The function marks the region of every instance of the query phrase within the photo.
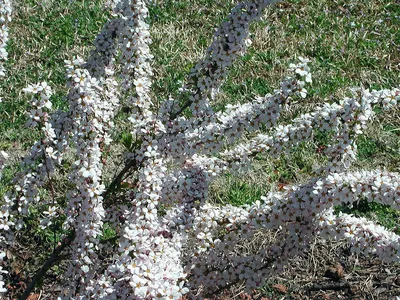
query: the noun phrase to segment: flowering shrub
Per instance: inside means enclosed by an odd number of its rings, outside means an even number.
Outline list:
[[[150,95],[152,78],[148,10],[144,0],[121,0],[110,3],[114,18],[107,23],[94,42],[95,47],[86,61],[76,58],[66,62],[69,90],[69,111],[52,111],[51,87],[45,82],[28,86],[24,91],[32,96],[27,125],[38,129],[42,136],[22,162],[21,171],[15,177],[12,191],[5,196],[0,212],[1,258],[14,241],[16,232],[24,228],[30,207],[37,206],[42,209],[41,229],[47,229],[55,222],[62,220],[64,231],[69,232],[24,292],[25,299],[36,282],[59,258],[60,252],[69,256],[65,273],[64,292],[59,297],[65,299],[177,299],[186,294],[201,297],[214,294],[242,280],[248,289],[259,287],[271,273],[281,269],[287,259],[307,248],[310,240],[317,235],[335,239],[347,239],[353,251],[377,255],[384,261],[392,262],[400,259],[399,236],[365,219],[346,214],[334,215],[333,205],[351,205],[364,198],[400,209],[399,175],[378,170],[353,172],[347,171],[356,157],[356,139],[373,117],[373,105],[388,110],[400,100],[400,89],[373,91],[353,88],[352,95],[337,104],[324,104],[311,113],[301,115],[286,125],[276,125],[282,110],[293,97],[306,98],[306,85],[312,81],[308,58],[300,58],[298,63],[289,65],[289,74],[274,92],[244,104],[228,105],[224,111],[214,111],[211,103],[234,60],[246,51],[250,23],[261,16],[264,8],[275,1],[253,0],[238,4],[215,32],[213,40],[202,60],[192,69],[182,90],[183,101],[169,99],[155,106]],[[208,189],[214,178],[227,172],[242,172],[248,170],[253,156],[262,153],[275,157],[303,142],[312,140],[316,131],[331,133],[333,142],[324,151],[329,159],[329,163],[318,170],[318,176],[301,185],[288,187],[281,192],[272,192],[253,204],[240,207],[211,205],[207,201]],[[129,107],[131,130],[127,143],[129,150],[125,155],[125,164],[110,184],[105,184],[103,170],[108,147],[113,143],[110,133],[114,126],[113,119],[122,105]],[[258,231],[268,229],[278,230],[275,243],[251,255],[242,255],[234,251],[236,243],[251,240]],[[67,178],[71,185],[62,201],[56,202],[53,182],[56,175],[61,176],[66,154],[74,156]],[[100,242],[105,223],[117,233],[117,240]],[[243,132],[253,133],[253,137],[243,142]],[[0,168],[8,156],[0,152]],[[1,292],[7,292],[1,280]]]

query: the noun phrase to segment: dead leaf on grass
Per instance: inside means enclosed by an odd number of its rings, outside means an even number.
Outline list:
[[[40,294],[30,294],[27,299],[28,300],[38,300],[40,296]]]
[[[240,299],[246,300],[250,300],[253,299],[252,296],[247,293],[241,293],[240,295]]]
[[[339,263],[334,267],[332,267],[325,271],[324,277],[331,279],[335,281],[339,281],[340,279],[344,277],[344,270],[341,264]]]
[[[272,286],[273,289],[283,294],[286,294],[288,290],[288,288],[284,285],[280,284],[276,284]]]

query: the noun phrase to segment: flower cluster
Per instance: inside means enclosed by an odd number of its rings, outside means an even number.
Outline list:
[[[5,285],[4,279],[2,274],[7,274],[8,272],[7,271],[3,269],[3,259],[6,255],[2,248],[0,251],[0,293],[4,293],[7,292],[7,288],[6,290]],[[7,219],[8,215],[7,216],[8,212],[7,211],[3,212],[4,211],[0,211],[0,228],[3,229],[7,229],[9,226]],[[0,178],[1,180],[2,170],[4,169],[6,161],[8,160],[9,156],[6,152],[2,151],[0,151]],[[1,236],[0,239],[1,242],[4,242],[4,236]],[[5,224],[3,220],[7,220],[5,222]]]
[[[5,197],[6,202],[3,207],[7,206],[7,210],[12,215],[27,215],[29,206],[33,203],[38,203],[40,199],[39,196],[39,188],[43,186],[48,178],[55,172],[56,166],[60,161],[59,153],[55,149],[55,143],[56,135],[51,120],[49,112],[52,107],[50,100],[52,93],[51,88],[44,82],[39,84],[31,85],[24,89],[24,92],[35,95],[31,101],[32,105],[32,109],[28,115],[27,127],[38,127],[42,133],[42,138],[33,145],[30,152],[25,158],[21,167],[22,171],[15,176],[14,181],[14,191]],[[14,222],[18,228],[22,227],[22,219],[15,219]],[[41,204],[48,204],[45,201]]]
[[[75,231],[76,236],[71,246],[73,250],[70,266],[66,273],[70,279],[69,284],[72,290],[85,290],[95,276],[98,265],[98,256],[95,250],[98,249],[99,237],[105,216],[102,194],[106,188],[102,183],[102,148],[110,142],[109,133],[115,108],[118,104],[113,89],[113,82],[105,78],[100,82],[90,75],[89,71],[82,67],[86,64],[80,57],[72,61],[66,61],[67,75],[69,79],[70,91],[68,96],[70,107],[70,111],[67,119],[70,124],[70,131],[76,152],[77,159],[73,164],[69,180],[74,183],[75,189],[68,192],[69,203],[65,210],[66,220],[64,227]],[[106,75],[108,79],[112,74],[112,70],[107,70]],[[99,94],[103,93],[104,100]]]
[[[122,75],[122,88],[126,90],[127,102],[132,111],[132,116],[129,118],[132,123],[135,135],[149,134],[148,128],[152,126],[151,121],[155,121],[153,115],[150,109],[151,105],[150,90],[151,83],[150,78],[153,75],[150,63],[153,57],[150,53],[149,46],[151,42],[149,26],[146,22],[148,15],[148,9],[145,2],[141,0],[133,1],[125,1],[120,2],[115,9],[122,17],[119,26],[116,30],[119,40],[122,58],[120,62],[123,64]]]
[[[244,53],[248,44],[250,23],[261,16],[264,8],[275,1],[253,0],[238,4],[217,30],[205,56],[191,71],[182,92],[185,99],[170,99],[161,104],[158,110],[152,104],[150,90],[152,77],[147,1],[137,0],[116,0],[111,3],[113,19],[108,22],[97,37],[87,62],[79,57],[66,62],[69,92],[67,97],[70,110],[51,112],[51,88],[45,83],[30,86],[24,90],[34,95],[27,125],[39,130],[42,136],[22,163],[22,171],[16,175],[12,191],[5,198],[0,212],[0,264],[6,248],[13,244],[15,230],[23,228],[24,219],[32,205],[42,206],[41,228],[45,229],[57,218],[62,216],[64,229],[71,233],[69,247],[63,250],[69,259],[64,275],[64,290],[60,299],[179,299],[184,295],[195,298],[213,295],[237,282],[243,282],[249,290],[259,287],[268,276],[282,269],[287,259],[307,248],[311,239],[317,235],[335,239],[347,239],[355,253],[374,254],[388,262],[400,261],[400,236],[365,219],[345,214],[334,215],[334,205],[352,205],[363,199],[379,202],[400,211],[400,175],[383,171],[348,171],[356,156],[356,140],[373,118],[373,107],[391,108],[399,103],[400,92],[398,88],[375,91],[352,89],[352,96],[335,103],[321,105],[313,112],[301,115],[288,124],[278,124],[282,111],[293,97],[306,98],[306,85],[312,82],[309,60],[301,57],[289,67],[289,76],[283,79],[279,88],[272,93],[243,104],[227,106],[223,112],[214,112],[210,104],[235,59]],[[275,158],[302,142],[311,141],[316,130],[332,134],[332,141],[324,151],[329,161],[315,177],[302,184],[288,187],[280,192],[273,191],[253,204],[240,207],[211,205],[207,202],[209,186],[216,177],[227,172],[244,171],[250,166],[252,157],[261,152]],[[122,102],[130,111],[132,142],[124,156],[124,168],[116,170],[115,179],[109,184],[104,175],[105,154],[112,141],[113,120]],[[66,206],[39,193],[41,189],[52,188],[52,177],[59,169],[67,151],[74,158],[68,175],[69,189],[65,194]],[[243,253],[237,248],[265,230],[275,230],[275,240],[253,253]],[[116,239],[100,241],[105,223],[116,233]],[[0,169],[7,157],[0,152]],[[191,110],[190,118],[181,114],[186,108]],[[6,291],[0,274],[0,293]],[[1,263],[0,273],[5,272]]]
[[[8,41],[8,24],[11,20],[11,16],[12,10],[11,1],[9,0],[1,0],[0,3],[0,27],[1,25],[0,32],[0,77],[4,77],[5,75],[5,69],[3,63],[7,60],[8,54],[6,50],[6,46]]]
[[[344,99],[338,104],[335,103],[331,104],[326,103],[321,107],[317,108],[314,112],[303,114],[292,121],[292,124],[276,126],[270,134],[259,134],[253,138],[248,142],[237,145],[232,149],[227,150],[222,153],[222,157],[226,160],[233,161],[244,165],[248,164],[248,160],[255,155],[259,153],[266,153],[272,157],[277,157],[303,142],[311,140],[315,131],[333,133],[332,144],[327,147],[323,152],[331,158],[329,163],[320,171],[329,172],[338,172],[348,168],[355,159],[357,150],[355,141],[357,136],[362,133],[366,126],[368,121],[372,119],[373,115],[373,109],[372,105],[379,105],[384,109],[388,109],[392,107],[400,100],[400,89],[396,88],[390,90],[372,91],[357,89],[352,89],[353,97]]]
[[[204,124],[200,124],[196,121],[190,120],[186,120],[183,116],[173,122],[167,120],[168,125],[161,141],[160,145],[165,149],[164,151],[176,161],[184,162],[187,157],[191,157],[196,154],[211,155],[219,153],[226,143],[232,143],[241,137],[246,132],[250,133],[258,130],[263,126],[268,129],[273,128],[278,120],[284,105],[288,103],[288,99],[296,95],[304,95],[307,91],[304,89],[305,81],[309,81],[311,77],[309,73],[297,74],[299,73],[294,71],[301,68],[308,69],[306,59],[302,59],[299,64],[293,64],[290,70],[294,73],[293,76],[285,78],[281,84],[281,89],[277,90],[272,94],[268,94],[263,97],[258,97],[253,101],[248,103],[236,105],[227,105],[225,112],[218,112],[213,115],[213,122],[209,121]],[[240,169],[241,165],[232,161],[228,165],[234,169]]]
[[[208,291],[215,291],[235,280],[245,280],[249,289],[256,287],[259,280],[271,274],[276,268],[280,268],[286,259],[305,249],[316,235],[336,239],[347,239],[355,253],[375,254],[384,261],[391,262],[400,261],[400,236],[363,218],[358,218],[344,214],[334,215],[333,205],[351,205],[364,198],[399,209],[400,203],[399,177],[395,174],[378,171],[362,172],[335,173],[318,179],[313,179],[305,184],[289,188],[283,192],[273,192],[251,205],[239,208],[231,206],[219,207],[204,204],[192,225],[193,229],[192,236],[195,240],[196,247],[187,255],[191,258],[189,266],[193,269],[190,280],[191,286],[198,287],[203,286]],[[246,256],[233,252],[237,243],[250,240],[258,231],[267,229],[277,231],[276,242],[258,253]]]
[[[5,166],[7,159],[8,161],[9,156],[10,155],[3,151],[0,151],[0,180],[1,178],[2,173],[1,173]]]
[[[8,27],[7,23],[11,21],[11,15],[12,9],[10,0],[0,0],[0,21],[1,25],[0,32],[0,77],[5,77],[5,69],[3,65],[4,61],[7,60],[7,55],[6,46],[8,39]],[[7,292],[3,276],[4,273],[8,273],[3,267],[3,260],[6,254],[1,247],[0,250],[0,293],[3,293]],[[0,212],[0,229],[7,230],[12,223],[8,218],[9,217],[9,213],[7,209],[5,210],[2,209]],[[0,150],[0,178],[1,180],[2,171],[9,156],[6,152]],[[2,235],[0,238],[0,242],[3,243],[6,238]]]
[[[15,176],[13,183],[13,190],[4,196],[4,202],[1,207],[0,216],[0,229],[2,232],[0,239],[1,248],[0,252],[1,262],[5,256],[5,245],[11,245],[14,240],[14,229],[21,229],[23,225],[23,217],[29,213],[28,208],[33,203],[37,203],[46,207],[49,203],[47,200],[39,201],[39,188],[43,187],[47,179],[51,177],[55,170],[55,165],[59,162],[59,158],[53,146],[54,144],[55,133],[50,120],[49,113],[52,106],[50,99],[52,92],[50,87],[45,83],[28,86],[24,91],[34,95],[32,102],[32,109],[28,115],[28,119],[27,126],[39,127],[43,136],[31,149],[30,153],[26,156],[21,166],[22,171]],[[4,167],[5,163],[9,155],[1,151],[0,160],[0,173]],[[49,219],[43,218],[40,223],[45,224],[50,223]],[[0,288],[4,293],[3,282],[0,278]],[[5,274],[5,272],[0,265],[0,272]]]
[[[237,57],[245,53],[248,44],[249,28],[251,22],[261,17],[264,10],[267,6],[276,2],[275,0],[260,0],[256,1],[249,1],[240,3],[235,7],[227,18],[218,28],[214,34],[212,43],[208,48],[206,54],[203,59],[199,61],[189,74],[189,80],[187,86],[183,89],[191,92],[189,104],[193,115],[203,119],[203,124],[208,121],[213,113],[212,109],[210,105],[209,98],[216,93],[223,80],[226,78],[228,70]]]

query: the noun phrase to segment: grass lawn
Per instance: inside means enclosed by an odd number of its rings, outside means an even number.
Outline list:
[[[251,101],[256,96],[272,92],[278,85],[290,63],[300,56],[309,58],[313,81],[306,99],[294,99],[283,112],[280,124],[284,124],[300,114],[312,111],[316,106],[325,102],[336,102],[349,94],[349,88],[354,86],[372,89],[400,87],[400,2],[387,0],[355,1],[328,0],[312,1],[292,0],[282,2],[268,9],[260,21],[252,25],[251,34],[252,44],[247,53],[235,63],[214,103],[216,109],[223,109],[226,104]],[[46,80],[54,90],[53,103],[56,108],[66,109],[66,93],[64,60],[77,55],[86,58],[91,48],[92,41],[108,17],[103,6],[105,1],[65,0],[14,0],[13,20],[10,24],[9,59],[6,64],[7,76],[0,83],[0,96],[3,100],[0,104],[0,149],[11,154],[16,163],[34,142],[38,135],[30,129],[24,129],[29,101],[22,91],[28,84]],[[170,97],[179,98],[179,90],[189,71],[202,56],[206,48],[211,42],[213,31],[238,1],[218,0],[158,0],[156,5],[150,7],[151,32],[153,43],[151,47],[154,58],[153,98],[158,103]],[[275,159],[259,155],[255,158],[252,171],[244,176],[227,175],[217,179],[210,189],[210,201],[223,204],[243,205],[253,202],[272,189],[281,189],[287,185],[303,182],[314,175],[315,167],[327,159],[317,150],[326,145],[328,137],[317,134],[313,142],[301,144],[288,154]],[[400,109],[396,108],[388,114],[377,110],[375,120],[358,140],[358,159],[353,169],[383,169],[400,173]],[[356,215],[370,218],[400,234],[400,213],[381,205],[361,201],[351,212]],[[294,288],[282,294],[275,284],[300,285],[302,279],[292,277],[281,280],[275,279],[265,286],[263,293],[272,299],[291,296],[296,299],[297,292],[290,293]],[[33,248],[38,247],[44,249],[54,243],[54,236],[38,231],[25,241]],[[311,268],[316,265],[311,255],[306,260],[297,263],[312,273],[309,278],[315,278],[319,273]],[[16,167],[7,169],[0,185],[0,193],[4,193]],[[117,142],[126,123],[121,113],[114,136]],[[315,257],[322,257],[330,251],[325,243],[316,252]],[[46,256],[45,252],[37,258],[36,268]],[[349,212],[349,208],[339,206],[337,210]],[[368,268],[361,263],[361,269]],[[56,277],[58,271],[52,270]],[[318,294],[312,294],[318,300]]]

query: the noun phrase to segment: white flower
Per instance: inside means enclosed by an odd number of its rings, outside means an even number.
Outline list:
[[[9,154],[4,151],[0,151],[0,159],[1,161],[5,161],[9,159],[10,155],[9,157]]]
[[[48,217],[55,217],[57,214],[58,207],[56,206],[50,206],[46,209],[48,210],[43,211],[43,214],[47,216]]]
[[[15,224],[14,223],[5,218],[0,218],[0,230],[4,230],[7,231],[11,228],[9,227]]]
[[[57,159],[57,156],[56,155],[57,151],[53,151],[55,150],[51,147],[46,147],[46,152],[49,157],[55,160]]]
[[[83,265],[82,264],[81,269],[84,273],[88,273],[89,271],[89,266],[87,265]]]
[[[38,93],[42,91],[43,89],[41,85],[28,85],[29,86],[23,89],[23,91],[27,93],[37,94]]]
[[[302,98],[306,98],[307,94],[307,90],[305,88],[301,88],[298,92]]]
[[[92,178],[96,176],[96,170],[97,169],[84,167],[79,170],[79,171],[82,175],[84,178],[88,178],[92,177]]]
[[[307,73],[307,75],[305,77],[305,81],[309,83],[312,83],[312,77],[311,73]]]

